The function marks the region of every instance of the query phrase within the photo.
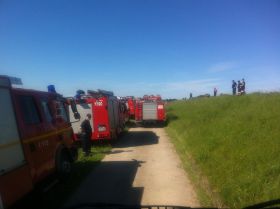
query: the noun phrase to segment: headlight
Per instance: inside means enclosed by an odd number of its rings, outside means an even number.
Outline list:
[[[102,125],[99,125],[98,128],[98,132],[102,132],[106,131],[106,126]]]

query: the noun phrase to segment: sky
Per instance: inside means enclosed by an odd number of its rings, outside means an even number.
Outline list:
[[[179,98],[188,97],[191,92],[195,96],[208,93],[213,94],[213,87],[217,88],[219,93],[231,93],[231,81],[245,79],[247,92],[264,91],[280,91],[280,0],[156,0],[25,0],[0,0],[0,75],[7,75],[21,78],[23,82],[23,87],[41,90],[46,90],[47,85],[54,84],[58,92],[66,96],[74,96],[77,89],[87,90],[103,89],[112,91],[118,96],[142,96],[146,94],[160,94],[164,98]]]

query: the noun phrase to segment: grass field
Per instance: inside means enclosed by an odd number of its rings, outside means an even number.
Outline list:
[[[274,199],[280,199],[280,93],[274,93],[264,94],[257,93],[243,96],[225,96],[205,98],[174,102],[167,106],[168,112],[168,125],[166,129],[178,152],[197,189],[200,200],[204,206],[217,205],[221,206],[220,200],[224,206],[238,208]]]

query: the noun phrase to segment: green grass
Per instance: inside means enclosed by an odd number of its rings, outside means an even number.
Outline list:
[[[40,193],[36,194],[35,192],[26,198],[24,202],[20,203],[20,205],[14,208],[38,209],[36,208],[47,209],[54,209],[61,208],[65,202],[75,191],[79,186],[81,182],[85,179],[90,172],[104,157],[111,149],[111,145],[95,145],[91,148],[92,156],[84,157],[80,148],[79,151],[78,159],[73,165],[72,171],[69,177],[55,185],[55,186],[48,191],[44,193]]]
[[[243,96],[222,96],[214,98],[207,98],[195,99],[188,101],[173,102],[167,106],[168,116],[168,125],[166,129],[180,156],[186,169],[190,174],[196,188],[200,200],[204,206],[221,206],[220,200],[224,206],[238,208],[274,199],[280,198],[280,93],[274,93],[264,94],[256,93]]]

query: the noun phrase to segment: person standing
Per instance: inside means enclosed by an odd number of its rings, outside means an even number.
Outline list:
[[[238,92],[237,95],[240,95],[241,93],[241,83],[239,79],[238,81],[237,88]]]
[[[192,99],[192,93],[190,93],[189,99]]]
[[[218,95],[217,94],[217,88],[215,86],[214,91],[214,96]]]
[[[233,95],[236,95],[236,90],[237,84],[233,79],[232,82],[232,91]]]
[[[245,88],[246,82],[245,84],[245,79],[243,78],[241,82],[241,93],[244,94],[245,94]]]
[[[91,118],[91,114],[87,114],[86,117],[86,118],[81,124],[81,139],[83,152],[85,156],[88,156],[90,154],[91,144],[92,128],[90,122]]]

